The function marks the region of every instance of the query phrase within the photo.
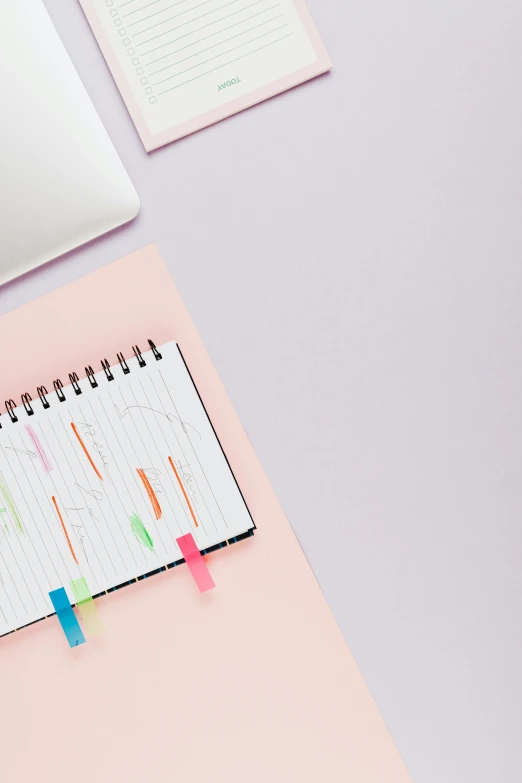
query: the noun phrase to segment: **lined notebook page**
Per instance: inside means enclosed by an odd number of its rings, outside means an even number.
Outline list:
[[[84,6],[92,6],[105,32],[111,51],[123,71],[152,135],[189,120],[314,63],[317,56],[293,0],[82,0]]]
[[[249,531],[254,525],[176,343],[161,346],[161,360],[157,361],[151,351],[142,354],[147,366],[141,368],[136,359],[128,360],[129,373],[125,375],[118,363],[111,370],[114,380],[108,381],[103,371],[94,376],[98,388],[92,388],[88,379],[79,380],[80,395],[70,385],[62,389],[66,400],[60,403],[54,391],[47,395],[50,406],[45,411],[40,400],[32,401],[33,415],[29,416],[23,407],[15,409],[17,423],[2,414],[0,434],[0,635],[53,613],[49,592],[63,586],[73,604],[74,598],[70,582],[84,576],[93,595],[183,558],[175,539],[191,532],[200,550]]]

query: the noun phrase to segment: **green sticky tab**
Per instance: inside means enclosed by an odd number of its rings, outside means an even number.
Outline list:
[[[71,581],[71,588],[84,625],[88,635],[98,635],[103,632],[103,626],[96,606],[90,590],[84,577]]]
[[[81,578],[71,581],[71,588],[73,592],[75,599],[76,603],[79,604],[88,601],[93,601],[93,599],[85,578],[81,576]]]

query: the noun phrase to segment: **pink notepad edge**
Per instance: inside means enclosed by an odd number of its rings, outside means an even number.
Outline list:
[[[332,69],[332,62],[326,49],[304,0],[293,0],[299,15],[317,55],[317,60],[310,65],[239,98],[190,120],[155,134],[151,134],[142,111],[132,92],[126,76],[120,66],[94,6],[93,0],[79,0],[100,48],[147,152],[149,152],[222,120],[307,81]]]
[[[6,749],[2,762],[2,781],[33,780],[80,783],[177,779],[194,783],[316,783],[323,780],[332,783],[412,783],[405,767],[297,541],[156,246],[150,245],[0,318],[0,349],[3,371],[0,377],[0,399],[16,399],[27,390],[39,404],[35,388],[43,383],[52,391],[54,378],[67,378],[70,371],[85,376],[84,365],[99,367],[104,356],[114,361],[119,350],[129,359],[135,342],[144,350],[149,336],[159,345],[173,339],[178,341],[257,526],[254,537],[205,557],[217,587],[200,595],[187,566],[180,566],[95,601],[106,632],[71,652],[54,617],[0,639],[0,668],[4,671],[0,731]]]

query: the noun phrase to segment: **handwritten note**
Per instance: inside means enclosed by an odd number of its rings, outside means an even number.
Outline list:
[[[70,584],[84,578],[95,595],[184,557],[175,540],[190,532],[201,550],[249,531],[254,525],[177,345],[171,342],[159,348],[162,358],[158,361],[152,352],[142,354],[147,366],[141,367],[136,359],[128,360],[129,374],[124,374],[118,362],[111,368],[112,382],[102,370],[93,377],[98,387],[92,388],[88,378],[63,388],[63,402],[54,391],[46,395],[50,405],[46,410],[38,398],[31,403],[32,415],[22,406],[13,410],[14,422],[5,414],[1,416],[0,443],[0,636],[54,612],[49,593],[64,587],[72,604],[76,600]]]

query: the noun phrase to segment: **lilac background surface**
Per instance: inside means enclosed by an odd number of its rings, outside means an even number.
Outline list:
[[[416,783],[519,782],[522,777],[522,676],[520,662],[522,646],[522,431],[522,220],[521,4],[510,0],[441,0],[437,3],[334,0],[309,0],[310,9],[334,61],[334,72],[157,152],[146,155],[80,9],[74,0],[46,0],[47,7],[142,198],[142,211],[135,223],[0,289],[0,313],[8,311],[151,241],[157,242],[399,748]]]

